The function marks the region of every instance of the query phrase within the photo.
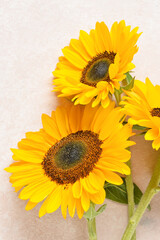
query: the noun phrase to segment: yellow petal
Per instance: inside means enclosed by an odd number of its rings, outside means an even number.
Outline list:
[[[81,204],[81,200],[80,199],[76,199],[76,204],[77,214],[80,220],[83,216],[84,211]]]
[[[35,169],[41,169],[42,168],[41,165],[36,164],[32,164],[24,163],[22,161],[22,165],[17,165],[19,166],[12,165],[9,167],[5,168],[5,171],[12,173],[17,172],[30,170]]]
[[[70,188],[68,203],[68,209],[69,215],[73,218],[75,211],[76,204],[76,200],[73,196],[72,191]]]
[[[88,181],[91,185],[92,186],[96,189],[98,190],[104,185],[102,183],[103,179],[101,180],[100,179],[97,175],[96,177],[96,174],[92,172],[90,172],[89,176],[87,178]],[[99,179],[100,181],[98,181]]]
[[[104,150],[101,156],[103,159],[103,157],[107,157],[111,159],[115,159],[122,162],[126,162],[130,159],[131,155],[131,152],[126,149],[118,148],[116,148],[113,152],[113,149],[105,149],[105,152]]]
[[[85,106],[84,111],[82,117],[81,124],[81,128],[84,130],[90,130],[91,125],[93,120],[93,118],[96,112],[97,108],[95,108],[93,109],[90,103],[89,105]],[[88,114],[89,113],[91,114]]]
[[[97,108],[97,110],[95,114],[94,115],[92,123],[92,127],[91,128],[94,132],[99,133],[99,129],[100,130],[103,123],[106,118],[106,116],[108,116],[113,108],[114,108],[115,104],[116,103],[112,101],[111,103],[110,101],[110,103],[106,109],[104,109],[101,107]]]
[[[101,30],[101,25],[98,21],[96,24],[95,33],[95,40],[96,48],[97,52],[101,53],[105,51],[106,50],[105,47],[103,40],[103,32]]]
[[[27,206],[26,204],[25,210],[28,211],[34,208],[38,203],[33,203],[35,202],[28,201]]]
[[[76,39],[71,39],[70,44],[76,51],[78,53],[84,58],[87,62],[90,61],[91,58],[90,57],[84,47],[81,41]]]
[[[55,110],[55,115],[58,128],[61,135],[62,136],[64,137],[68,135],[67,126],[66,127],[67,116],[66,116],[67,114],[65,110],[65,108],[61,107],[57,107],[56,112]]]
[[[101,35],[103,43],[105,47],[105,50],[109,52],[112,51],[112,44],[110,34],[108,28],[104,22],[101,22],[99,25],[100,30],[101,28],[101,33],[102,33]]]
[[[47,134],[48,134],[54,138],[55,139],[60,140],[61,138],[61,136],[58,129],[56,124],[53,120],[52,118],[45,114],[42,114],[42,121],[43,127]]]
[[[157,138],[159,134],[159,129],[157,128],[153,129],[151,129],[146,132],[145,136],[145,140],[152,140]]]
[[[85,211],[87,211],[88,210],[90,205],[90,201],[89,196],[87,192],[83,190],[81,198],[81,203],[84,210]]]
[[[95,107],[100,103],[101,99],[101,94],[100,92],[92,103],[92,107],[94,108]]]
[[[69,192],[68,189],[63,189],[62,192],[61,208],[62,215],[64,218],[65,219],[66,219],[67,213],[67,209],[69,196]]]
[[[34,202],[38,202],[42,201],[54,190],[56,186],[55,182],[49,182],[50,181],[43,183],[44,184],[38,186],[36,189],[36,190],[32,195],[30,198],[31,201]]]
[[[41,176],[45,175],[44,174],[44,170],[42,168],[40,169],[36,169],[28,171],[18,172],[13,173],[10,177],[10,179],[14,180],[15,181],[19,179],[23,179],[28,177],[32,177],[31,178],[38,175]]]
[[[26,138],[32,140],[36,142],[43,143],[44,143],[44,139],[43,134],[39,131],[37,132],[27,132],[26,134]]]
[[[19,187],[15,187],[15,192],[17,192],[23,187],[21,186]]]
[[[110,79],[113,79],[116,75],[117,74],[119,69],[117,64],[110,64],[109,69],[109,73]]]
[[[45,140],[43,143],[41,143],[28,139],[22,139],[18,144],[18,148],[25,150],[34,150],[38,151],[37,150],[41,152],[45,152],[43,153],[47,152],[47,151],[50,147],[50,145],[46,143],[45,144]]]
[[[111,100],[110,100],[108,96],[104,99],[100,101],[102,102],[101,103],[103,108],[107,108],[109,105]]]
[[[78,131],[79,130],[80,130],[81,117],[82,113],[81,110],[81,106],[76,106],[78,107],[72,106],[69,113],[69,124],[71,131],[72,133],[73,131],[73,133]]]
[[[12,149],[10,150],[14,153],[12,154],[15,154],[18,159],[19,157],[19,160],[22,160],[27,162],[40,163],[42,162],[44,155],[44,153],[42,152],[37,151],[33,150],[35,151],[30,151],[18,149]]]
[[[83,69],[87,64],[87,63],[80,55],[73,51],[72,51],[67,47],[66,47],[62,49],[62,51],[67,60],[75,66],[80,69]]]
[[[160,137],[159,137],[153,141],[152,145],[153,149],[158,150],[159,150],[160,146]]]
[[[95,194],[91,195],[90,194],[91,201],[95,203],[96,204],[102,204],[104,202],[106,195],[104,188],[103,187],[100,191]]]
[[[33,176],[26,178],[22,179],[24,178],[16,180],[12,185],[14,187],[18,187],[27,185],[33,182],[34,181],[41,181],[43,178],[43,176],[42,176],[38,174],[38,175]]]
[[[57,186],[53,192],[52,192],[48,201],[47,208],[47,213],[51,213],[57,210],[59,207],[61,203],[62,191],[62,187],[61,185],[57,185]]]
[[[79,180],[75,182],[72,187],[73,196],[76,198],[80,198],[82,191],[82,186],[80,181]]]
[[[96,52],[94,43],[92,39],[85,31],[81,30],[80,32],[80,36],[79,38],[84,46],[89,55],[92,57],[96,56]]]
[[[97,166],[102,172],[104,168],[110,171],[114,171],[117,172],[127,175],[131,174],[130,173],[130,168],[125,164],[121,162],[110,160],[110,163],[109,160],[104,158],[105,159],[103,159],[100,161],[99,162],[96,166]]]
[[[44,181],[44,179],[41,181],[37,181],[33,183],[30,184],[24,188],[22,190],[19,195],[19,198],[23,200],[28,200],[26,199],[30,198],[31,195],[36,191],[38,186],[40,186],[41,189],[41,185],[42,186],[45,181],[46,183],[46,178]]]
[[[120,185],[124,182],[123,181],[120,176],[115,173],[112,172],[105,169],[103,169],[103,172],[105,176],[106,181],[112,183],[113,184]]]
[[[149,103],[152,109],[153,108],[157,107],[157,102],[159,102],[160,100],[159,92],[157,91],[156,90],[156,89],[149,79],[150,78],[146,78],[146,82],[147,92],[146,96]]]
[[[94,168],[92,172],[92,173],[95,177],[97,183],[97,187],[98,185],[102,187],[103,187],[105,179],[104,175],[102,171],[96,168]]]
[[[47,208],[48,202],[50,198],[51,195],[51,193],[43,203],[41,206],[40,210],[39,211],[39,216],[40,218],[46,214],[47,212]]]
[[[92,186],[89,182],[87,178],[85,178],[81,180],[81,182],[83,186],[84,189],[88,192],[92,194],[96,193],[98,190]]]

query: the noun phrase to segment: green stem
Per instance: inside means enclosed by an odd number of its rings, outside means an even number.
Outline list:
[[[83,216],[86,218],[88,224],[88,228],[89,240],[97,240],[96,225],[96,216],[100,214],[105,208],[105,205],[104,205],[96,211],[95,208],[95,204],[92,202],[90,202],[90,207],[86,213],[85,212]]]
[[[149,204],[151,200],[154,196],[156,193],[160,191],[159,187],[160,177],[160,156],[159,156],[153,172],[153,174],[146,190],[143,196],[142,197],[140,202],[133,216],[131,217],[127,227],[121,240],[131,240],[132,236],[133,235],[136,228],[145,211]]]
[[[118,90],[115,90],[114,94],[116,99],[116,100],[118,107],[121,100],[121,93],[120,95]]]
[[[131,174],[125,177],[127,178],[125,178],[127,191],[128,199],[128,215],[129,221],[132,216],[133,216],[135,207],[134,200],[134,187],[132,179],[132,170],[131,173]],[[136,240],[136,231],[135,231],[132,237],[132,240]],[[130,168],[131,169],[131,160],[130,160],[126,163],[128,163],[128,165]]]
[[[96,219],[94,218],[90,219],[87,219],[88,223],[88,230],[89,236],[89,240],[97,240],[96,225]]]

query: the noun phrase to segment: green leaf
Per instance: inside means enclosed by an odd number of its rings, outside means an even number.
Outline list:
[[[106,198],[119,203],[128,204],[127,190],[125,180],[123,179],[124,181],[122,185],[116,185],[109,183],[106,182],[104,188],[106,192]],[[134,201],[136,205],[139,204],[141,198],[143,194],[139,187],[134,183]],[[148,209],[150,209],[150,205],[149,204]]]
[[[136,184],[134,184],[134,199],[136,206],[138,204],[143,194],[141,190],[140,190]]]
[[[122,185],[115,185],[110,183],[106,183],[104,189],[105,187],[106,194],[106,198],[116,202],[123,203],[127,204],[128,202],[127,197],[127,193],[125,183],[124,181]]]

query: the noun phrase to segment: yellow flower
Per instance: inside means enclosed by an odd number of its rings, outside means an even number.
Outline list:
[[[42,115],[43,129],[37,132],[30,132],[26,133],[26,138],[21,140],[18,144],[18,149],[12,149],[13,154],[13,158],[16,162],[11,165],[5,170],[12,173],[10,181],[17,192],[21,189],[19,197],[24,200],[30,199],[26,206],[26,210],[30,210],[37,204],[45,199],[38,214],[41,218],[44,214],[53,212],[61,206],[62,215],[66,219],[67,209],[71,217],[73,217],[76,209],[80,219],[83,215],[84,211],[88,210],[90,206],[90,201],[97,204],[102,204],[105,198],[104,184],[105,180],[111,183],[119,185],[122,184],[122,180],[118,173],[130,174],[130,169],[124,162],[128,161],[130,157],[130,152],[125,149],[135,143],[127,140],[132,134],[131,126],[127,125],[123,126],[121,122],[119,122],[123,115],[122,114],[120,108],[114,108],[113,101],[105,110],[101,107],[92,108],[90,104],[85,107],[80,105],[76,106],[70,104],[65,107],[59,107],[52,113],[51,117],[45,114]]]
[[[70,44],[62,50],[64,56],[60,57],[56,70],[52,73],[55,77],[54,82],[55,87],[54,91],[60,92],[60,97],[67,97],[71,98],[75,105],[80,104],[84,105],[89,104],[93,98],[92,107],[96,107],[100,102],[104,108],[107,107],[110,101],[108,94],[113,94],[115,89],[119,89],[120,85],[119,82],[125,79],[125,73],[131,70],[135,67],[133,63],[131,63],[134,55],[138,50],[136,43],[140,35],[137,33],[138,27],[134,28],[131,32],[131,27],[125,25],[125,21],[123,20],[118,23],[116,22],[112,25],[110,33],[104,22],[98,23],[97,21],[95,30],[92,29],[89,34],[81,30],[80,33],[79,40],[71,39]]]
[[[153,140],[152,147],[157,150],[160,148],[160,95],[160,86],[156,85],[155,87],[148,78],[146,78],[146,82],[144,83],[138,80],[135,81],[135,83],[134,88],[130,91],[125,91],[125,92],[128,96],[124,96],[124,101],[122,101],[122,104],[124,104],[124,110],[126,114],[130,116],[129,122],[130,124],[143,126],[150,129],[145,133],[145,139],[148,140]]]

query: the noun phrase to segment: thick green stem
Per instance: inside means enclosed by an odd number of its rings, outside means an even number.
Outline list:
[[[97,240],[96,225],[96,219],[94,218],[86,220],[88,221],[88,226],[89,240]]]
[[[133,216],[135,207],[134,200],[134,187],[132,179],[132,170],[131,173],[131,174],[125,177],[127,178],[125,178],[127,191],[128,199],[128,219],[131,220],[129,219]],[[132,237],[132,240],[136,240],[136,231],[135,231]],[[126,163],[128,163],[128,165],[130,168],[131,169],[131,160],[130,160]]]
[[[127,193],[128,197],[128,220],[129,218],[129,221],[132,216],[134,212],[135,207],[134,200],[134,187],[132,177],[132,170],[131,173],[128,177],[127,175],[125,180],[126,182]],[[115,96],[117,103],[118,107],[120,102],[121,100],[121,93],[120,95],[119,91],[115,91]],[[135,231],[131,240],[136,240],[136,231]],[[132,160],[128,161],[128,165],[130,168],[131,170],[131,161]],[[127,81],[126,79],[126,86],[128,82]]]
[[[159,156],[153,172],[153,174],[150,181],[148,186],[143,196],[142,197],[140,202],[133,216],[131,217],[127,227],[122,238],[122,240],[131,240],[131,239],[138,224],[143,215],[151,200],[156,193],[160,191],[159,187],[160,177],[160,156]]]

